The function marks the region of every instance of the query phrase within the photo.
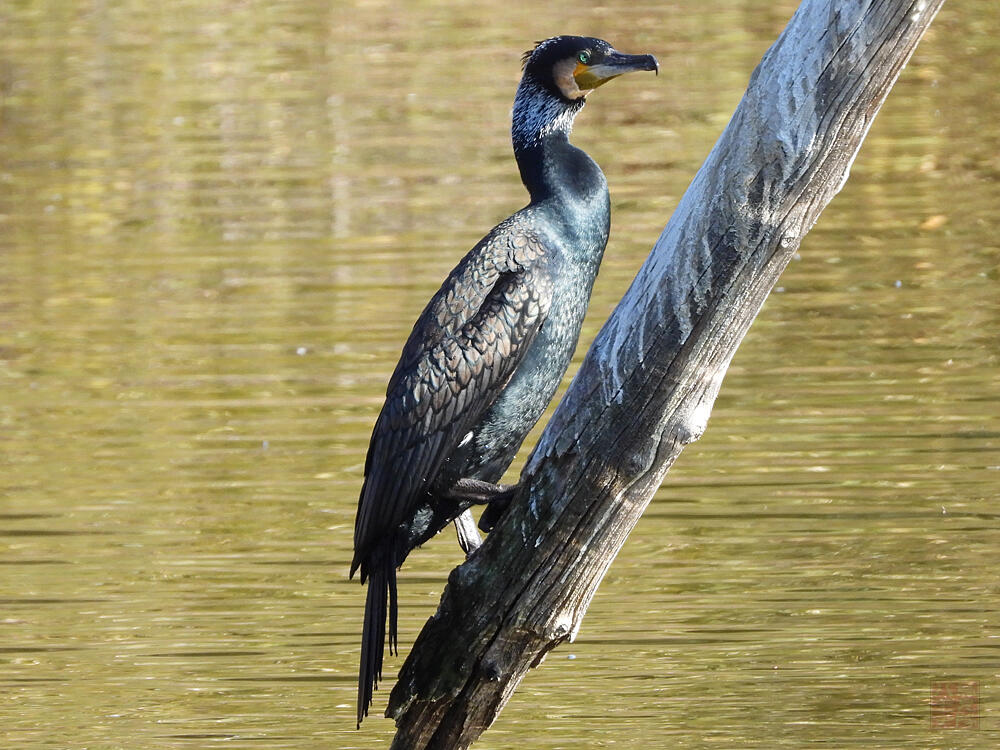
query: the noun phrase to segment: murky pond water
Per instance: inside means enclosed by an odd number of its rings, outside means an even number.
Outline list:
[[[373,716],[358,733],[352,715],[363,589],[346,578],[364,452],[387,378],[414,318],[450,267],[491,225],[524,203],[506,132],[521,52],[533,40],[565,31],[598,34],[627,51],[656,53],[662,74],[622,80],[599,91],[578,121],[574,139],[603,165],[612,189],[614,230],[581,343],[581,353],[624,289],[737,102],[751,70],[794,9],[794,2],[522,5],[362,2],[49,3],[7,0],[0,7],[0,597],[0,735],[3,747],[112,748],[269,747],[384,748],[393,734],[379,691]],[[947,5],[891,95],[844,189],[803,244],[733,363],[706,436],[683,454],[603,584],[576,643],[559,649],[528,677],[481,746],[485,748],[997,747],[1000,742],[1000,226],[999,15],[991,0]],[[450,532],[411,556],[401,577],[403,651],[432,610],[459,551]],[[942,680],[978,687],[978,729],[941,730],[930,726],[931,685]]]

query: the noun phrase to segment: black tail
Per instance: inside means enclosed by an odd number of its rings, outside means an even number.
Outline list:
[[[368,572],[368,587],[364,620],[359,675],[357,713],[357,723],[358,729],[373,701],[373,694],[381,677],[385,644],[387,599],[389,611],[389,649],[392,654],[398,653],[397,642],[397,603],[396,570],[390,558],[381,556]]]

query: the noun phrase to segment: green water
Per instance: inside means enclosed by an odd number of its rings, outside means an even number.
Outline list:
[[[353,708],[363,589],[346,578],[365,448],[388,376],[415,316],[452,265],[490,226],[524,203],[506,132],[521,52],[534,40],[565,31],[601,35],[625,51],[657,54],[661,75],[629,77],[601,89],[578,120],[574,139],[603,165],[612,190],[613,235],[584,330],[581,353],[619,298],[738,101],[751,70],[796,6],[789,2],[463,4],[364,2],[5,2],[0,5],[0,746],[6,748],[367,748],[388,746],[393,725],[380,718],[388,685],[360,733],[354,730]],[[734,361],[705,437],[684,453],[608,575],[574,644],[561,647],[524,681],[482,748],[993,748],[1000,745],[1000,235],[999,14],[992,0],[948,3],[893,91],[860,154],[849,183],[804,242]],[[450,531],[410,557],[401,578],[401,644],[404,655],[461,555]],[[945,679],[979,684],[979,729],[938,730],[930,725],[931,684]],[[390,683],[403,657],[388,661]]]

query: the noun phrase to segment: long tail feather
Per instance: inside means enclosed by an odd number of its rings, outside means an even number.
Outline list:
[[[374,564],[369,571],[362,641],[358,688],[357,723],[358,729],[373,702],[373,693],[381,679],[386,636],[387,600],[389,604],[389,640],[390,652],[396,652],[397,636],[397,599],[395,566],[384,558]]]

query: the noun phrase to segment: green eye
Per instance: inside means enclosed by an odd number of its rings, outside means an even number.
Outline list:
[[[582,51],[584,52],[579,53],[577,57],[578,61],[583,64],[588,64],[590,59],[590,53],[586,51]]]

